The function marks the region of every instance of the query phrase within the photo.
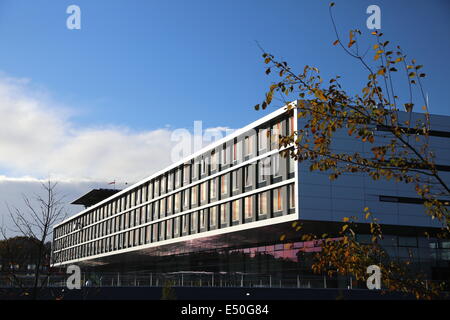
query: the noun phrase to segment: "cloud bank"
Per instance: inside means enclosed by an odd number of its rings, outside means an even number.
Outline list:
[[[21,202],[21,193],[39,193],[40,180],[48,178],[60,182],[61,193],[68,195],[69,201],[92,188],[106,187],[108,182],[117,181],[117,188],[125,188],[125,182],[131,184],[173,163],[173,150],[180,147],[180,143],[194,143],[191,141],[178,139],[180,130],[168,127],[142,131],[137,131],[127,127],[110,124],[95,127],[75,125],[71,119],[73,109],[53,100],[46,91],[35,87],[29,79],[19,79],[0,75],[0,196],[2,213],[6,202],[16,205]],[[203,128],[201,140],[203,146],[214,137],[222,136],[230,131],[226,126],[217,128]],[[190,133],[185,129],[180,129],[185,133]]]
[[[138,132],[126,127],[114,125],[105,125],[101,127],[85,127],[75,126],[70,120],[70,109],[51,100],[46,94],[31,87],[30,80],[1,77],[0,85],[0,167],[14,177],[27,176],[42,178],[51,177],[57,180],[84,180],[101,181],[124,180],[134,182],[172,163],[171,152],[179,142],[175,140],[174,129],[162,128]],[[203,129],[203,135],[211,136],[211,132],[221,134],[229,129],[227,127]]]

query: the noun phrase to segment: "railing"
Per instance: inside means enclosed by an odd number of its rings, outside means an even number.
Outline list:
[[[325,276],[299,275],[290,275],[281,277],[276,275],[266,274],[230,273],[190,272],[162,273],[119,273],[110,272],[106,273],[82,273],[80,280],[82,286],[87,287],[160,287],[167,285],[178,287],[243,287],[266,288],[335,288],[350,289],[367,288],[364,282],[358,282],[350,276],[331,279]],[[16,279],[9,275],[0,275],[0,288],[23,287],[32,287],[34,284],[34,275],[17,275]],[[40,279],[40,285],[47,287],[67,287],[67,280],[69,275],[63,274],[53,274],[49,276],[42,276]]]

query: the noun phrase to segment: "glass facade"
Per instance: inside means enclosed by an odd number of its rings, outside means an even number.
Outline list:
[[[120,254],[121,250],[133,248],[139,250],[147,245],[167,241],[183,241],[183,237],[195,235],[215,230],[253,223],[261,219],[269,219],[292,214],[296,211],[291,193],[295,186],[294,172],[296,168],[288,158],[282,158],[279,154],[278,136],[287,134],[293,130],[293,117],[281,112],[280,115],[247,130],[242,134],[226,139],[221,143],[185,160],[179,165],[168,169],[111,197],[56,226],[54,232],[52,263],[57,265],[75,261],[89,260],[94,257],[109,255]]]

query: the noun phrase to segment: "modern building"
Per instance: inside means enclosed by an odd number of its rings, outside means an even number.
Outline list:
[[[363,208],[368,207],[381,222],[385,236],[381,243],[392,257],[399,259],[412,259],[414,266],[427,273],[430,279],[450,278],[450,242],[431,237],[426,239],[424,232],[438,231],[439,224],[425,215],[423,206],[410,185],[382,180],[376,181],[362,174],[344,175],[331,182],[327,173],[311,172],[308,163],[298,163],[289,157],[280,156],[280,152],[294,147],[279,148],[279,136],[291,134],[298,126],[297,110],[284,107],[271,113],[180,161],[123,190],[115,193],[55,226],[53,244],[53,266],[58,267],[73,264],[100,270],[151,270],[157,272],[199,271],[264,273],[277,274],[308,273],[309,254],[320,249],[317,241],[301,241],[299,234],[292,225],[297,219],[303,223],[303,232],[336,233],[343,218],[353,216],[363,217]],[[450,117],[432,115],[431,147],[437,150],[436,161],[446,181],[450,181],[450,128]],[[332,148],[343,152],[371,152],[368,145],[340,131]],[[360,218],[361,226],[359,240],[367,241],[368,225]],[[378,139],[389,139],[388,134],[383,128],[374,128]]]

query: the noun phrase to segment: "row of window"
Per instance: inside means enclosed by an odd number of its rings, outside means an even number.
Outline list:
[[[195,181],[205,178],[209,175],[226,169],[233,165],[237,164],[250,158],[264,153],[270,150],[276,150],[279,146],[279,136],[291,133],[294,127],[294,119],[292,115],[289,119],[284,119],[278,120],[269,127],[261,128],[243,135],[243,138],[237,138],[197,158],[150,181],[145,183],[123,195],[117,196],[111,201],[104,205],[89,212],[84,215],[62,225],[55,229],[55,238],[58,238],[82,227],[91,224],[128,209],[190,184]],[[258,151],[254,146],[256,136],[258,140]]]
[[[283,212],[292,213],[295,207],[295,198],[294,183],[287,186],[277,188],[208,208],[137,228],[85,243],[90,238],[82,233],[73,235],[56,241],[54,259],[58,262],[70,260],[132,247],[159,241],[171,239],[216,229],[268,218]],[[91,234],[95,232],[88,228],[85,234]]]
[[[92,240],[99,237],[155,220],[200,206],[256,189],[264,182],[273,183],[282,174],[281,171],[286,173],[286,169],[281,165],[281,161],[288,166],[287,177],[293,177],[295,169],[295,161],[290,158],[281,158],[278,153],[268,158],[235,170],[229,173],[214,178],[193,186],[184,190],[152,202],[148,204],[115,216],[110,218],[105,218],[101,223],[90,224],[86,222],[87,216],[82,217],[79,223],[74,225],[74,229],[69,235],[78,239],[83,230],[87,228],[89,232],[84,232],[85,236],[87,240]],[[269,170],[278,166],[283,168],[283,170]],[[258,175],[258,180],[254,179],[255,175]],[[61,237],[54,239],[58,241]],[[273,164],[277,161],[277,165]]]

